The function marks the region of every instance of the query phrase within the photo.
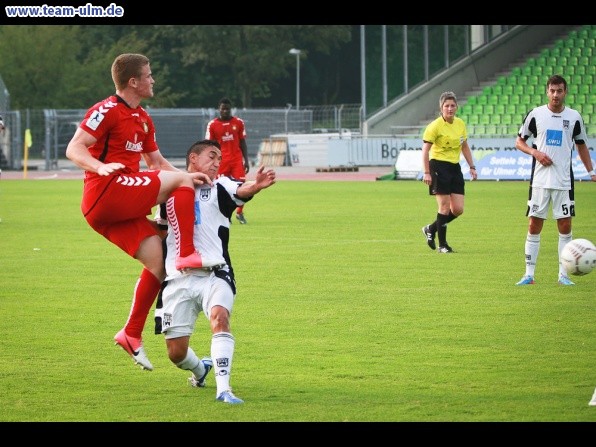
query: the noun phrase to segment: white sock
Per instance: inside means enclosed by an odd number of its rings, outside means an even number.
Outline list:
[[[565,245],[572,240],[572,234],[571,232],[568,234],[563,234],[559,233],[558,247],[559,263],[559,276],[568,276],[568,275],[560,259],[562,251]]]
[[[222,392],[230,389],[230,377],[235,344],[235,339],[231,333],[223,332],[213,334],[211,345],[211,355],[213,362],[214,374],[217,388],[216,395],[217,397]]]
[[[195,378],[199,378],[205,373],[205,369],[203,364],[190,347],[187,349],[187,354],[184,360],[176,364],[177,367],[184,370],[188,370],[193,372]]]
[[[540,247],[540,234],[535,235],[528,233],[527,236],[525,246],[525,255],[526,275],[534,277],[538,255]]]

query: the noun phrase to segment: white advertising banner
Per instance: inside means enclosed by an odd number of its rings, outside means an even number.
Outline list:
[[[402,178],[421,178],[421,167],[422,139],[377,138],[361,139],[330,139],[328,143],[328,166],[393,166]],[[513,138],[497,139],[482,139],[470,138],[468,142],[472,150],[479,179],[486,180],[526,180],[530,178],[533,158],[515,148]],[[586,170],[578,156],[574,150],[572,162],[575,180],[589,180]],[[596,155],[593,146],[589,146],[593,165],[596,167]],[[462,156],[462,167],[465,176],[468,172],[468,166]]]

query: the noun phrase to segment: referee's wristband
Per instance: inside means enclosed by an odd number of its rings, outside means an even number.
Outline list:
[[[596,172],[593,170],[589,171],[588,174],[589,176],[593,176],[596,175]]]

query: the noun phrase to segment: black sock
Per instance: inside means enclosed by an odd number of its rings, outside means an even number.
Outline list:
[[[450,210],[449,216],[448,214],[446,223],[448,223],[452,221],[458,217],[459,216],[454,215]]]
[[[447,229],[447,224],[450,220],[449,219],[449,215],[445,215],[438,213],[437,216],[437,233],[439,244],[439,246],[443,246],[447,245],[446,237]]]

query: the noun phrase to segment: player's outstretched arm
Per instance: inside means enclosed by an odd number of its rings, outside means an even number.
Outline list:
[[[239,187],[237,191],[237,196],[243,199],[254,196],[256,194],[260,191],[274,184],[276,180],[276,172],[272,169],[267,169],[263,166],[260,166],[256,174],[255,180],[246,182]]]

